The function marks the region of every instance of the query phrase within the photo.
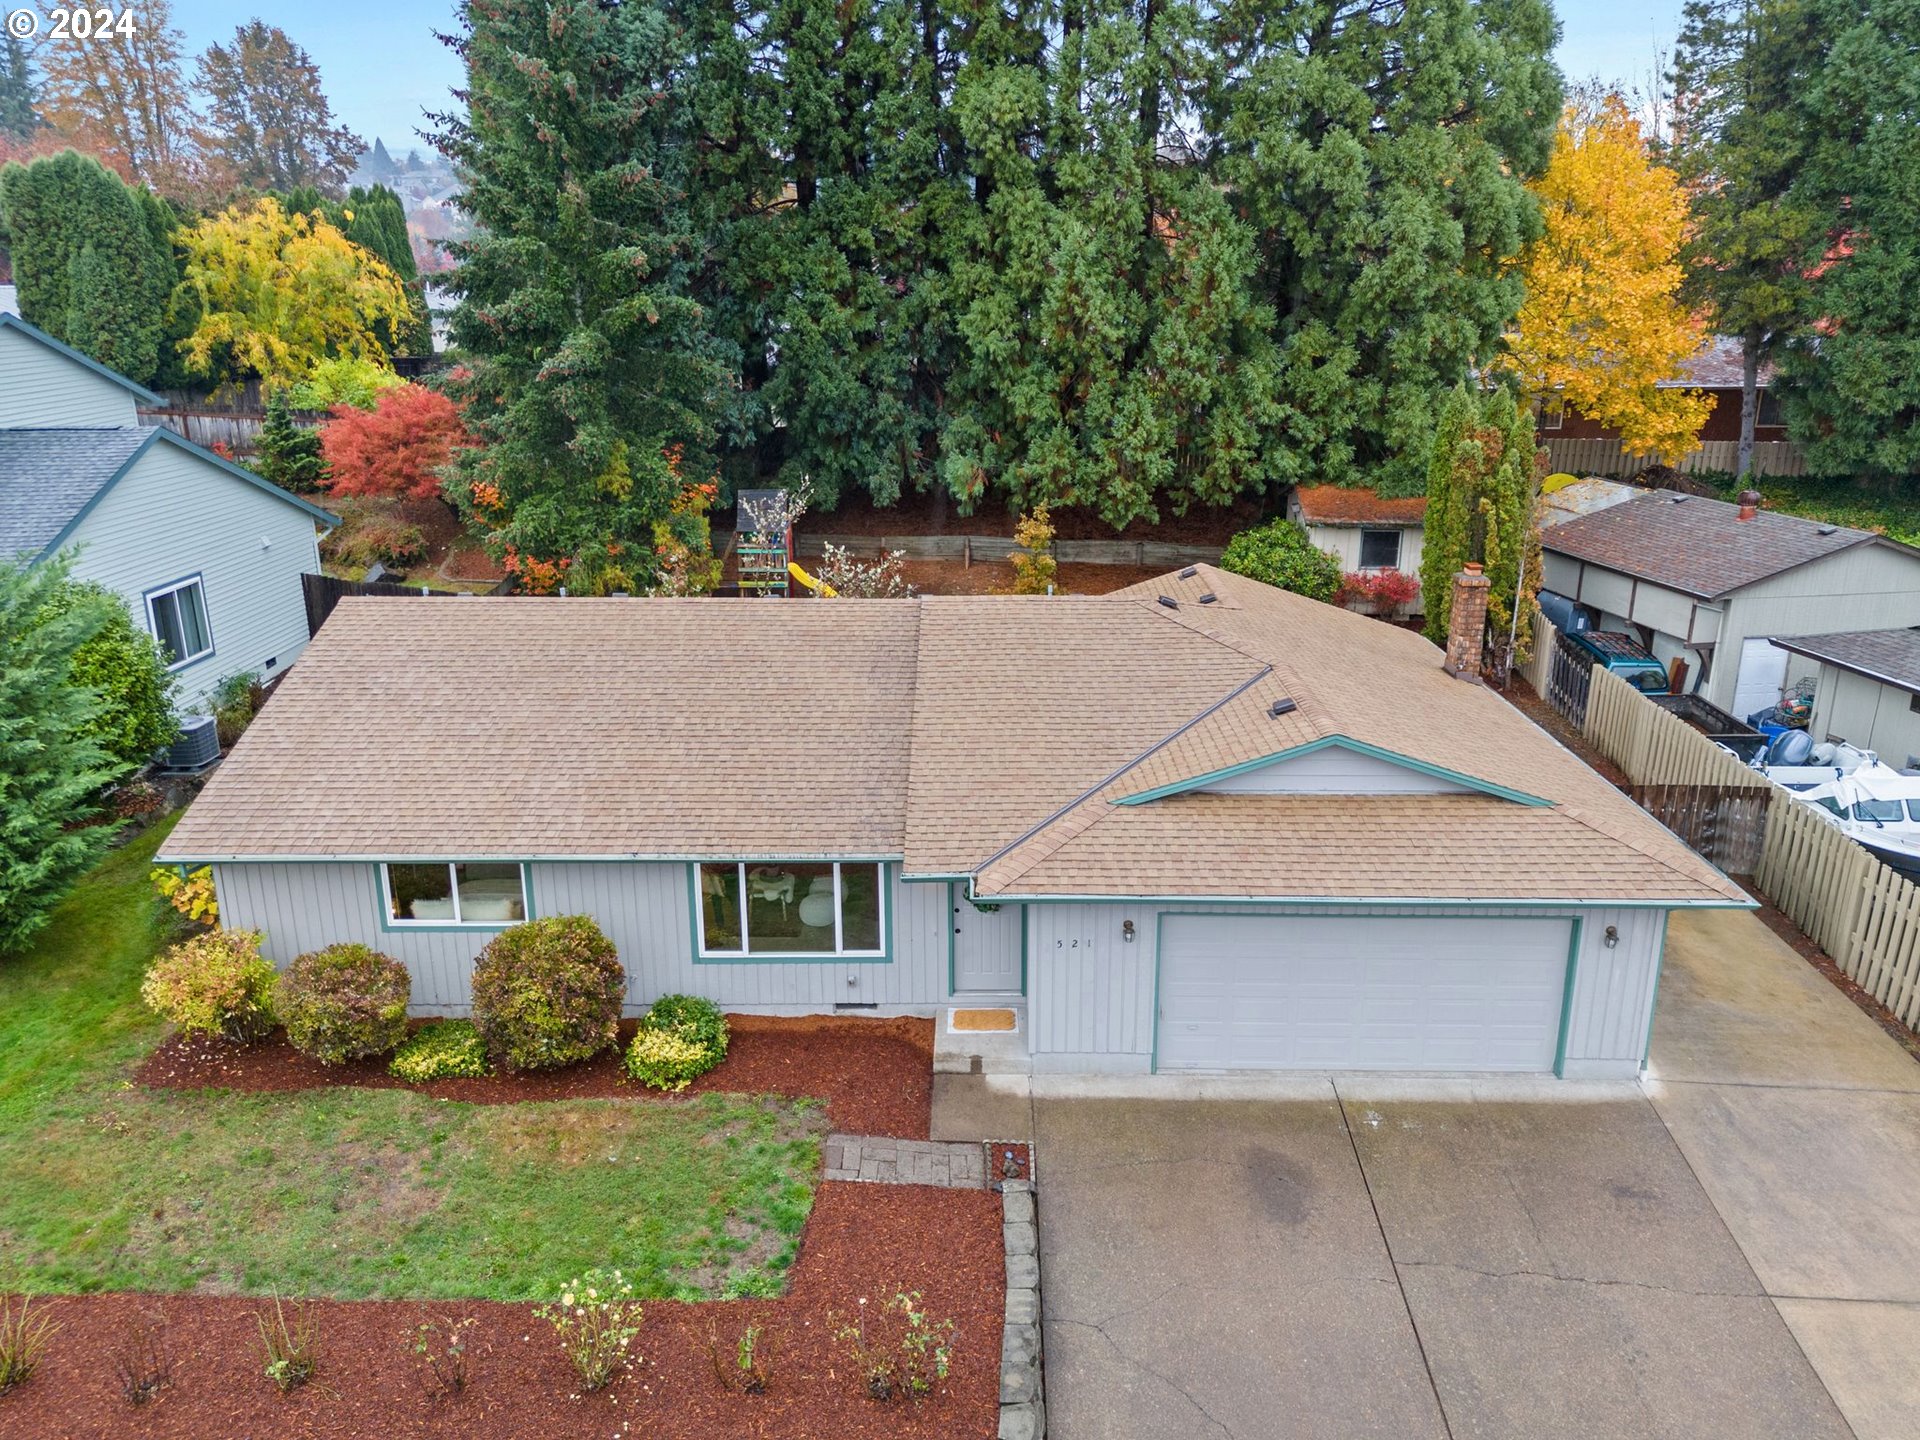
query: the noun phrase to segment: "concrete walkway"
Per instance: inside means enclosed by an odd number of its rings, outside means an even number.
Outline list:
[[[1033,1098],[1051,1432],[1059,1440],[1232,1436],[1655,1440],[1920,1436],[1920,1378],[1910,1360],[1920,1342],[1920,1066],[1749,914],[1675,918],[1648,1086],[1522,1086],[1375,1077],[1288,1077],[1269,1099],[1141,1099],[1038,1088]]]

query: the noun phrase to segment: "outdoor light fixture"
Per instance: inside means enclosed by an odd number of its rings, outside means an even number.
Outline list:
[[[1605,929],[1603,939],[1605,947],[1609,949],[1616,948],[1619,942],[1619,934],[1616,926],[1610,924]]]
[[[1132,943],[1136,937],[1136,929],[1134,920],[1129,919],[1124,921],[1122,926],[1123,940],[1127,943]]]

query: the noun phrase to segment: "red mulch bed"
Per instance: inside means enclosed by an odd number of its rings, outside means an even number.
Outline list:
[[[778,1300],[649,1304],[634,1349],[643,1363],[600,1394],[577,1397],[577,1379],[531,1306],[473,1302],[318,1302],[320,1369],[313,1382],[284,1398],[263,1375],[256,1325],[260,1300],[238,1297],[108,1294],[35,1302],[62,1325],[37,1375],[0,1399],[0,1437],[40,1440],[359,1440],[664,1437],[674,1440],[850,1440],[898,1436],[986,1440],[996,1434],[1004,1279],[1000,1198],[992,1192],[829,1182],[821,1185],[786,1296]],[[861,1392],[828,1320],[902,1289],[922,1291],[930,1313],[957,1323],[952,1375],[919,1406],[876,1404]],[[452,1400],[430,1401],[420,1387],[411,1350],[413,1329],[427,1314],[454,1319],[471,1315],[468,1386]],[[174,1382],[142,1409],[126,1403],[115,1379],[113,1357],[130,1325],[151,1314],[163,1317]],[[710,1325],[728,1351],[749,1322],[766,1326],[775,1346],[770,1388],[758,1397],[721,1390],[707,1352]]]
[[[916,1140],[929,1138],[933,1021],[916,1018],[729,1015],[732,1037],[726,1061],[681,1093],[712,1091],[816,1097],[823,1100],[836,1131]],[[384,1059],[325,1066],[293,1050],[279,1035],[251,1047],[177,1037],[161,1045],[134,1073],[138,1083],[154,1088],[288,1091],[337,1085],[413,1089],[438,1098],[486,1104],[589,1098],[673,1100],[679,1097],[648,1090],[624,1077],[617,1050],[561,1070],[410,1085],[387,1074]],[[621,1028],[622,1049],[635,1028],[630,1021]]]
[[[988,1162],[991,1182],[998,1183],[1009,1179],[1033,1181],[1031,1147],[1024,1142],[987,1142]]]

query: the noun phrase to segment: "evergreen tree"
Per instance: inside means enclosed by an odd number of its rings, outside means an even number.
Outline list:
[[[338,210],[340,226],[348,239],[377,255],[400,279],[406,289],[413,314],[412,324],[387,338],[390,353],[416,355],[432,353],[431,324],[400,196],[382,184],[369,187],[354,187]]]
[[[1459,385],[1443,399],[1429,452],[1421,578],[1427,637],[1443,645],[1450,630],[1453,578],[1469,562],[1481,564],[1489,580],[1487,626],[1492,652],[1501,665],[1527,654],[1531,643],[1531,599],[1539,591],[1540,554],[1536,506],[1541,469],[1532,414],[1503,389],[1484,394]]]
[[[26,47],[19,38],[9,33],[0,45],[0,135],[23,139],[31,137],[43,125],[36,107],[37,92]]]
[[[1795,111],[1796,122],[1808,140],[1808,154],[1792,186],[1790,197],[1821,217],[1825,231],[1806,261],[1812,281],[1811,309],[1819,323],[1794,336],[1781,359],[1783,410],[1815,473],[1891,478],[1920,474],[1920,254],[1920,143],[1916,143],[1915,117],[1920,114],[1920,0],[1807,0],[1806,68]]]
[[[398,176],[399,170],[381,138],[376,136],[370,155],[364,160],[364,169],[376,185],[386,185]]]
[[[477,224],[474,238],[449,247],[457,263],[448,283],[461,297],[451,328],[470,365],[449,382],[481,447],[464,452],[454,502],[494,523],[493,543],[509,556],[556,564],[613,544],[651,551],[652,526],[677,490],[669,447],[679,447],[693,473],[705,471],[713,396],[722,376],[699,306],[686,293],[685,119],[672,94],[675,33],[661,10],[642,2],[607,8],[594,0],[492,0],[464,7],[458,47],[468,63],[467,115],[443,117],[439,143],[467,180],[462,206]]]
[[[1254,230],[1255,294],[1274,311],[1284,437],[1271,462],[1280,479],[1372,485],[1387,494],[1418,493],[1438,404],[1475,364],[1489,358],[1524,296],[1513,258],[1538,231],[1539,217],[1523,182],[1544,170],[1561,106],[1561,80],[1550,56],[1558,28],[1547,0],[1414,0],[1386,5],[1364,0],[1225,0],[1212,29],[1204,114],[1229,202]]]
[[[1749,471],[1758,407],[1758,376],[1790,336],[1806,326],[1808,296],[1803,274],[1806,249],[1818,231],[1817,216],[1790,190],[1809,139],[1793,109],[1795,75],[1804,53],[1804,16],[1787,0],[1689,0],[1675,51],[1673,140],[1668,155],[1690,190],[1693,233],[1687,249],[1688,279],[1682,297],[1711,311],[1716,330],[1740,339],[1743,375],[1737,469]]]
[[[290,492],[304,494],[320,490],[327,478],[328,468],[322,455],[320,437],[316,429],[299,425],[294,420],[288,391],[283,387],[274,390],[268,396],[262,429],[257,441],[257,469],[262,477]]]
[[[0,207],[4,213],[22,317],[123,375],[143,384],[155,378],[161,343],[167,329],[167,304],[177,274],[171,247],[156,236],[168,216],[162,203],[148,200],[94,160],[66,150],[57,156],[0,169]]]
[[[0,562],[0,818],[0,955],[17,950],[45,924],[50,911],[74,881],[104,853],[112,838],[113,826],[87,824],[97,813],[97,794],[129,768],[114,758],[98,736],[107,704],[97,690],[75,680],[76,656],[109,620],[102,604],[61,605],[69,567],[60,558],[28,569]]]

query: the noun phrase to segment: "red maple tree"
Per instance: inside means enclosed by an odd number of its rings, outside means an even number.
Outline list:
[[[321,448],[331,472],[323,484],[335,494],[423,499],[440,496],[442,472],[457,450],[470,443],[455,403],[443,394],[409,382],[382,392],[371,412],[340,404],[333,411],[333,418],[321,430]]]

